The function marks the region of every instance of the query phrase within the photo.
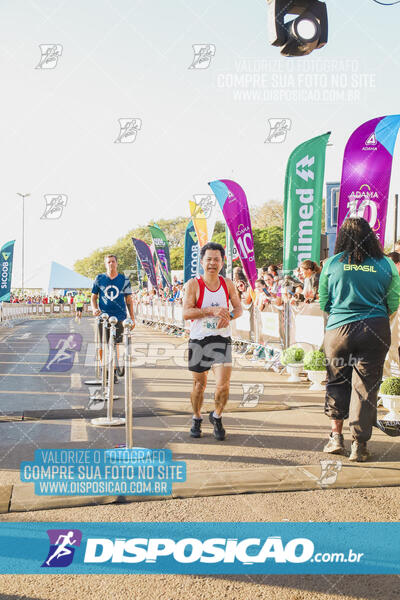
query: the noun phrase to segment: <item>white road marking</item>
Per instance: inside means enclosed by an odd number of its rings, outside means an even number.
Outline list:
[[[71,419],[71,425],[70,442],[79,442],[88,441],[88,437],[86,423],[83,419]]]
[[[71,389],[80,389],[82,386],[81,379],[81,375],[78,373],[71,373]]]

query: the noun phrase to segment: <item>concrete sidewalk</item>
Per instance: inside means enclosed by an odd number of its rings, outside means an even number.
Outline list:
[[[370,445],[373,461],[362,464],[350,463],[346,457],[324,455],[322,451],[326,436],[326,422],[318,405],[297,406],[293,400],[291,409],[252,412],[226,413],[223,421],[228,433],[225,442],[217,442],[212,435],[211,425],[204,422],[202,439],[194,440],[189,437],[191,415],[157,416],[136,418],[134,422],[134,445],[140,447],[172,449],[174,460],[185,460],[187,467],[187,479],[185,483],[174,484],[172,498],[182,498],[263,492],[278,492],[335,488],[358,488],[400,485],[400,443],[377,430]],[[8,459],[9,468],[0,472],[0,512],[26,511],[112,503],[120,501],[130,502],[152,500],[156,497],[140,496],[81,497],[35,496],[33,484],[19,482],[19,464],[21,460],[33,460],[35,448],[90,448],[113,447],[123,441],[124,428],[98,428],[88,424],[84,425],[87,439],[79,441],[60,442],[71,431],[71,421],[26,421],[2,423],[8,427],[9,441],[23,428],[28,439],[33,440],[32,427],[41,439],[40,446],[32,442],[18,444]],[[331,460],[335,474],[328,478],[321,461]]]
[[[361,464],[350,463],[346,457],[325,455],[322,451],[329,429],[329,422],[323,413],[323,393],[309,391],[309,382],[290,384],[287,376],[265,371],[260,364],[248,361],[234,369],[230,399],[223,421],[228,435],[224,442],[215,441],[207,413],[213,409],[213,383],[211,374],[204,405],[203,438],[194,440],[188,435],[191,423],[190,397],[191,375],[179,365],[175,364],[171,347],[181,345],[182,339],[139,327],[136,334],[137,339],[146,342],[151,334],[151,344],[167,344],[172,356],[159,364],[153,358],[148,365],[137,366],[134,371],[134,446],[172,449],[174,460],[185,460],[187,465],[187,479],[185,483],[174,484],[172,498],[180,498],[232,494],[323,489],[392,486],[400,485],[400,439],[386,436],[376,428],[369,446],[372,453],[372,462]],[[156,499],[152,497],[129,496],[125,497],[61,497],[35,496],[32,483],[19,483],[19,465],[22,460],[33,460],[36,448],[111,448],[125,441],[124,427],[94,427],[89,421],[98,414],[87,410],[87,391],[84,385],[70,393],[73,401],[68,409],[53,408],[47,404],[35,409],[36,397],[31,408],[20,410],[8,411],[2,414],[0,490],[0,512],[23,511],[111,503],[119,501],[132,502]],[[83,380],[91,375],[79,360],[79,372]],[[13,406],[13,393],[18,399],[18,389],[11,388],[7,406]],[[123,414],[123,399],[115,402],[115,414]],[[89,320],[80,331],[90,339]],[[2,382],[2,393],[7,393],[7,374]],[[247,393],[250,386],[258,392],[250,397]],[[119,383],[116,390],[123,397],[123,386]],[[17,365],[10,380],[15,385]],[[350,435],[348,430],[345,435],[349,449]]]

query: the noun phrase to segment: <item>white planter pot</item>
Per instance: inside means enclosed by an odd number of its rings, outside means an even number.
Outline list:
[[[382,398],[383,406],[389,410],[389,413],[380,420],[391,421],[400,421],[400,396],[392,395],[380,394],[381,400]]]
[[[313,371],[309,370],[307,371],[306,371],[308,378],[312,383],[313,384],[309,387],[310,391],[321,391],[325,390],[325,385],[322,385],[322,383],[326,378],[326,371]]]
[[[286,365],[286,369],[288,373],[290,376],[288,381],[296,383],[301,382],[301,378],[299,376],[300,373],[303,369],[303,363],[293,363],[295,364],[290,364]]]

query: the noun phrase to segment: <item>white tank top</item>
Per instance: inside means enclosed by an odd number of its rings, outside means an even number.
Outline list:
[[[200,292],[198,300],[196,304],[196,308],[204,308],[214,306],[229,308],[229,295],[226,283],[223,277],[219,275],[220,286],[215,292],[208,288],[202,278],[198,275],[197,280],[200,288]],[[227,337],[231,337],[231,329],[230,325],[225,328],[217,329],[217,324],[220,317],[204,317],[206,318],[192,320],[190,328],[190,339],[203,339],[207,337],[217,335]]]

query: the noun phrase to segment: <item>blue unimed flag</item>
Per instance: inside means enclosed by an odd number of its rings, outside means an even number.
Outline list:
[[[10,300],[11,280],[12,276],[13,256],[15,240],[8,242],[4,244],[0,251],[0,301],[9,302]]]

